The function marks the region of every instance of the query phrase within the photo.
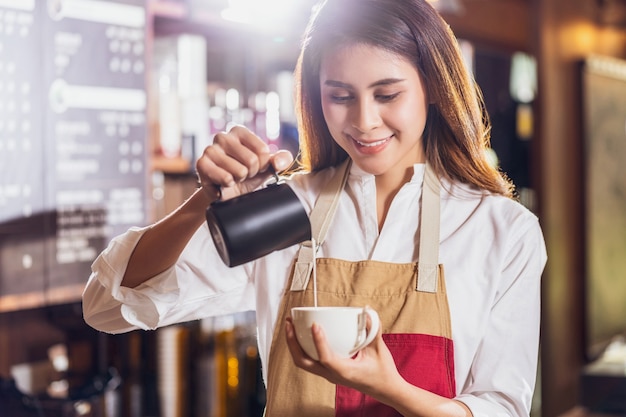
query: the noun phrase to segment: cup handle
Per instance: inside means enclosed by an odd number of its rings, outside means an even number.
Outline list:
[[[350,352],[349,355],[352,356],[360,350],[371,343],[377,335],[380,327],[380,321],[379,317],[377,313],[374,309],[366,306],[360,315],[359,320],[359,328],[363,327],[363,331],[367,331],[366,328],[366,315],[369,316],[371,322],[371,326],[365,338],[359,342],[357,344]],[[360,324],[362,319],[362,325]]]

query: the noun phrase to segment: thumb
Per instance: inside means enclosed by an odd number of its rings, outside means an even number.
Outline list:
[[[276,172],[280,172],[286,170],[293,162],[294,158],[290,151],[286,150],[278,150],[271,158],[271,163],[273,167]]]
[[[294,159],[290,151],[285,150],[280,150],[271,156],[269,162],[272,165],[274,172],[279,173],[287,169],[293,161]],[[271,171],[266,168],[255,177],[247,180],[242,185],[242,193],[247,193],[252,191],[267,181],[272,177]]]

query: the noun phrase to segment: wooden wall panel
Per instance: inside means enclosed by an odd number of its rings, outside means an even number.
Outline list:
[[[598,24],[598,3],[594,0],[534,0],[534,48],[538,60],[539,78],[537,151],[535,157],[538,162],[537,177],[540,213],[548,250],[548,264],[544,276],[542,346],[542,417],[558,416],[576,405],[580,397],[580,371],[586,360],[584,349],[584,295],[585,265],[583,171],[583,146],[582,105],[580,63],[588,54],[597,53],[620,57],[626,56],[626,31],[622,28]]]
[[[461,11],[457,13],[448,13],[442,10],[442,15],[449,24],[457,36],[471,41],[514,51],[531,51],[531,10],[527,1],[517,0],[465,0],[461,3]]]

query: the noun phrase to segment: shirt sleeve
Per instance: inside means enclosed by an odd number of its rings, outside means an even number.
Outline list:
[[[529,416],[536,378],[538,354],[540,321],[540,302],[541,276],[547,259],[544,239],[536,217],[532,216],[532,220],[510,230],[516,230],[508,241],[509,249],[505,252],[499,283],[481,342],[471,367],[471,378],[469,383],[457,399],[465,403],[472,411],[474,417],[484,417]]]
[[[109,333],[121,333],[136,329],[148,330],[172,324],[230,312],[254,309],[254,294],[252,281],[249,277],[249,266],[227,267],[221,260],[210,238],[207,226],[203,225],[196,232],[174,266],[135,288],[124,287],[120,285],[130,257],[134,248],[146,229],[142,228],[131,228],[125,233],[113,239],[108,246],[93,262],[91,275],[83,293],[83,313],[85,321],[97,330]]]

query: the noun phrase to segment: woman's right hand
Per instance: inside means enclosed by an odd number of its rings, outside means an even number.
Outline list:
[[[171,267],[177,260],[193,235],[201,224],[205,222],[205,211],[208,203],[218,198],[220,187],[223,200],[251,191],[259,186],[272,175],[270,164],[277,173],[287,168],[294,159],[289,151],[282,151],[272,154],[263,140],[244,127],[238,126],[227,132],[217,134],[214,139],[214,143],[206,148],[196,164],[197,173],[203,189],[196,192],[173,212],[146,230],[132,252],[121,285],[133,288]]]
[[[216,134],[212,144],[206,148],[196,164],[197,173],[203,189],[210,197],[216,195],[216,190],[220,190],[222,199],[228,199],[252,191],[274,174],[269,168],[271,164],[276,173],[285,169],[293,162],[293,157],[289,151],[280,151],[271,155],[268,145],[259,137],[243,126],[235,126],[228,131]]]

